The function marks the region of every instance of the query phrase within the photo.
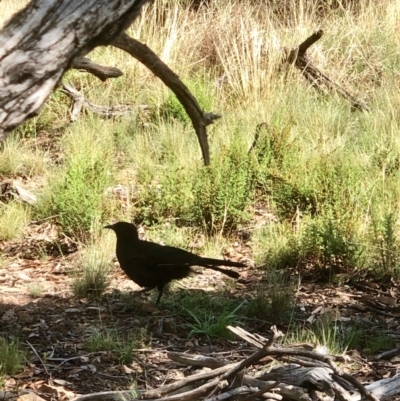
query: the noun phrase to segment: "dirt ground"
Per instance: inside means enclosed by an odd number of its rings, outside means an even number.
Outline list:
[[[5,382],[4,390],[11,391],[23,388],[34,389],[54,399],[70,399],[79,394],[134,388],[149,389],[177,380],[196,370],[180,365],[168,359],[166,351],[187,352],[219,357],[231,362],[243,359],[255,351],[247,344],[239,340],[210,339],[195,335],[188,337],[189,332],[181,316],[170,304],[162,302],[158,311],[152,305],[155,294],[133,297],[129,292],[140,289],[116,267],[112,273],[110,289],[101,301],[74,298],[70,288],[71,275],[67,272],[77,254],[72,244],[65,240],[65,250],[70,249],[62,257],[54,246],[51,224],[44,223],[32,227],[32,232],[23,241],[0,242],[0,250],[5,263],[0,272],[0,335],[8,338],[19,337],[27,351],[28,358],[25,369]],[[351,283],[351,277],[344,275],[342,285],[320,284],[309,275],[297,289],[295,320],[306,329],[317,319],[326,314],[344,327],[357,323],[363,327],[363,335],[391,341],[390,348],[400,347],[400,307],[397,303],[398,294],[395,285],[382,286],[367,280]],[[219,273],[207,272],[184,281],[178,293],[186,294],[206,293],[212,300],[216,294],[248,301],[262,280],[262,273],[253,266],[241,271],[241,278],[235,286],[223,284],[225,279]],[[116,328],[119,334],[145,327],[151,334],[145,345],[131,350],[134,361],[125,364],[111,351],[91,351],[86,340],[89,332]],[[373,360],[380,352],[379,345],[368,358],[363,353],[349,349],[347,353],[353,362],[347,369],[365,383],[396,375],[399,367],[400,355],[387,359]],[[272,322],[249,315],[242,325],[247,330],[268,337]],[[46,257],[38,258],[39,250],[46,250]],[[280,330],[287,331],[288,327],[283,324]],[[132,302],[126,303],[127,297],[132,297]],[[172,295],[167,293],[164,299]]]

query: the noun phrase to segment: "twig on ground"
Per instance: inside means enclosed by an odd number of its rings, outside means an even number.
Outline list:
[[[114,116],[122,115],[132,111],[135,107],[143,111],[147,110],[149,106],[143,105],[135,105],[137,106],[129,105],[101,106],[90,103],[83,95],[70,84],[63,84],[62,92],[69,96],[73,101],[73,106],[70,119],[71,122],[76,121],[83,108],[86,108],[94,113],[99,114],[103,116],[108,118]]]
[[[30,346],[30,347],[33,351],[36,356],[40,361],[46,373],[49,377],[51,377],[51,373],[48,370],[46,365],[43,360],[38,353],[32,344],[28,341],[25,342]]]
[[[243,401],[252,401],[262,395],[266,393],[270,390],[276,387],[279,383],[277,380],[276,382],[264,388],[259,390],[248,397]]]

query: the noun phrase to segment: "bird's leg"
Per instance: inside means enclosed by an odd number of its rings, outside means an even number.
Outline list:
[[[159,303],[163,293],[164,287],[164,285],[161,285],[157,287],[159,291],[159,294],[155,304],[157,306]]]

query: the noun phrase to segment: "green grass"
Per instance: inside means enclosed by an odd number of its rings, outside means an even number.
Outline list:
[[[355,349],[368,355],[375,355],[379,352],[395,348],[394,339],[384,332],[377,332],[368,325],[367,327],[360,322],[351,322],[346,323],[336,319],[336,311],[332,310],[323,315],[317,317],[313,323],[302,327],[294,325],[288,329],[288,333],[285,337],[284,342],[288,344],[305,342],[313,344],[317,347],[323,347],[327,353],[339,355]]]
[[[24,354],[18,341],[16,340],[10,341],[0,336],[0,385],[7,376],[16,374],[22,369],[24,361]]]
[[[285,277],[285,273],[276,269],[269,269],[265,275],[265,283],[259,284],[256,288],[252,295],[253,295],[247,308],[246,316],[270,322],[273,324],[285,323],[289,323],[292,319],[295,312],[295,286]]]
[[[35,210],[38,217],[56,216],[65,233],[80,239],[88,238],[96,225],[108,212],[104,210],[105,202],[105,191],[111,179],[113,167],[112,162],[112,134],[107,132],[107,127],[96,121],[89,121],[76,124],[68,134],[64,136],[62,143],[62,149],[65,155],[65,161],[61,167],[53,172],[49,179],[47,190],[43,193]]]
[[[41,200],[33,212],[40,218],[56,216],[65,234],[87,242],[95,226],[112,218],[126,218],[155,227],[168,222],[211,235],[228,234],[251,223],[253,206],[262,203],[276,219],[265,228],[275,240],[264,248],[264,260],[267,265],[285,267],[313,261],[324,268],[364,268],[376,272],[378,276],[398,276],[397,246],[399,241],[398,208],[400,156],[399,121],[400,98],[396,89],[397,74],[400,58],[395,50],[400,44],[396,36],[395,16],[400,14],[398,5],[386,3],[364,5],[356,13],[335,9],[321,20],[321,29],[326,25],[330,28],[318,43],[310,49],[310,57],[326,74],[357,96],[365,96],[371,108],[371,113],[352,112],[349,103],[338,95],[317,93],[292,67],[282,74],[278,69],[283,46],[292,47],[310,34],[321,11],[311,2],[300,14],[292,7],[285,11],[287,19],[297,22],[285,30],[273,17],[257,6],[235,5],[229,0],[210,3],[218,18],[212,18],[201,9],[194,13],[185,2],[178,2],[170,9],[160,0],[146,10],[132,29],[132,33],[143,40],[174,68],[196,96],[205,111],[221,112],[224,118],[208,128],[212,165],[203,169],[198,144],[187,116],[176,97],[144,68],[116,49],[96,49],[90,57],[106,65],[112,61],[125,71],[124,77],[104,83],[73,70],[67,76],[95,104],[137,103],[150,105],[150,112],[105,120],[91,113],[81,115],[78,122],[66,128],[59,128],[67,121],[69,101],[59,91],[53,95],[40,116],[26,123],[1,149],[0,173],[7,175],[45,176],[47,184],[36,191]],[[36,149],[31,141],[50,129],[57,133],[60,156],[58,166],[49,164],[42,151]],[[129,197],[125,205],[104,195],[106,190],[114,185],[124,185]],[[160,20],[160,9],[165,23],[162,33],[155,28]],[[253,143],[257,125],[264,123],[258,133],[257,141]]]
[[[135,355],[135,349],[147,347],[150,340],[149,334],[145,328],[139,328],[135,330],[130,330],[129,332],[121,333],[116,329],[98,329],[96,328],[87,333],[85,340],[85,344],[90,352],[111,351],[119,361],[120,364],[129,364],[133,362]]]
[[[339,322],[335,320],[334,316],[335,312],[333,310],[332,312],[320,317],[311,325],[307,327],[293,327],[289,330],[289,334],[285,337],[284,341],[288,344],[293,343],[300,343],[304,342],[313,344],[317,347],[324,351],[325,354],[337,355],[344,354],[351,344],[354,348],[358,348],[355,338],[356,333],[352,332],[346,331],[345,326]]]
[[[368,355],[375,355],[379,352],[387,351],[393,349],[396,345],[395,340],[388,335],[384,333],[375,333],[375,335],[367,337],[364,344],[363,351]]]
[[[235,309],[226,308],[221,312],[219,313],[211,308],[205,308],[201,310],[198,307],[193,310],[184,307],[183,311],[190,317],[190,321],[186,324],[190,331],[187,337],[198,336],[204,336],[209,339],[217,337],[222,338],[232,338],[231,333],[225,328],[229,325],[236,325],[240,324],[242,319],[239,313],[244,303],[240,303]]]
[[[27,176],[31,177],[37,175],[41,175],[45,173],[47,165],[46,155],[35,146],[34,142],[25,142],[20,139],[17,133],[12,133],[5,142],[0,143],[0,175],[15,176]],[[31,122],[26,122],[27,127]]]

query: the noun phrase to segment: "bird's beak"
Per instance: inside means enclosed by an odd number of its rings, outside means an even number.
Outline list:
[[[106,225],[108,226],[104,226],[103,229],[113,229],[114,228],[113,225]]]

